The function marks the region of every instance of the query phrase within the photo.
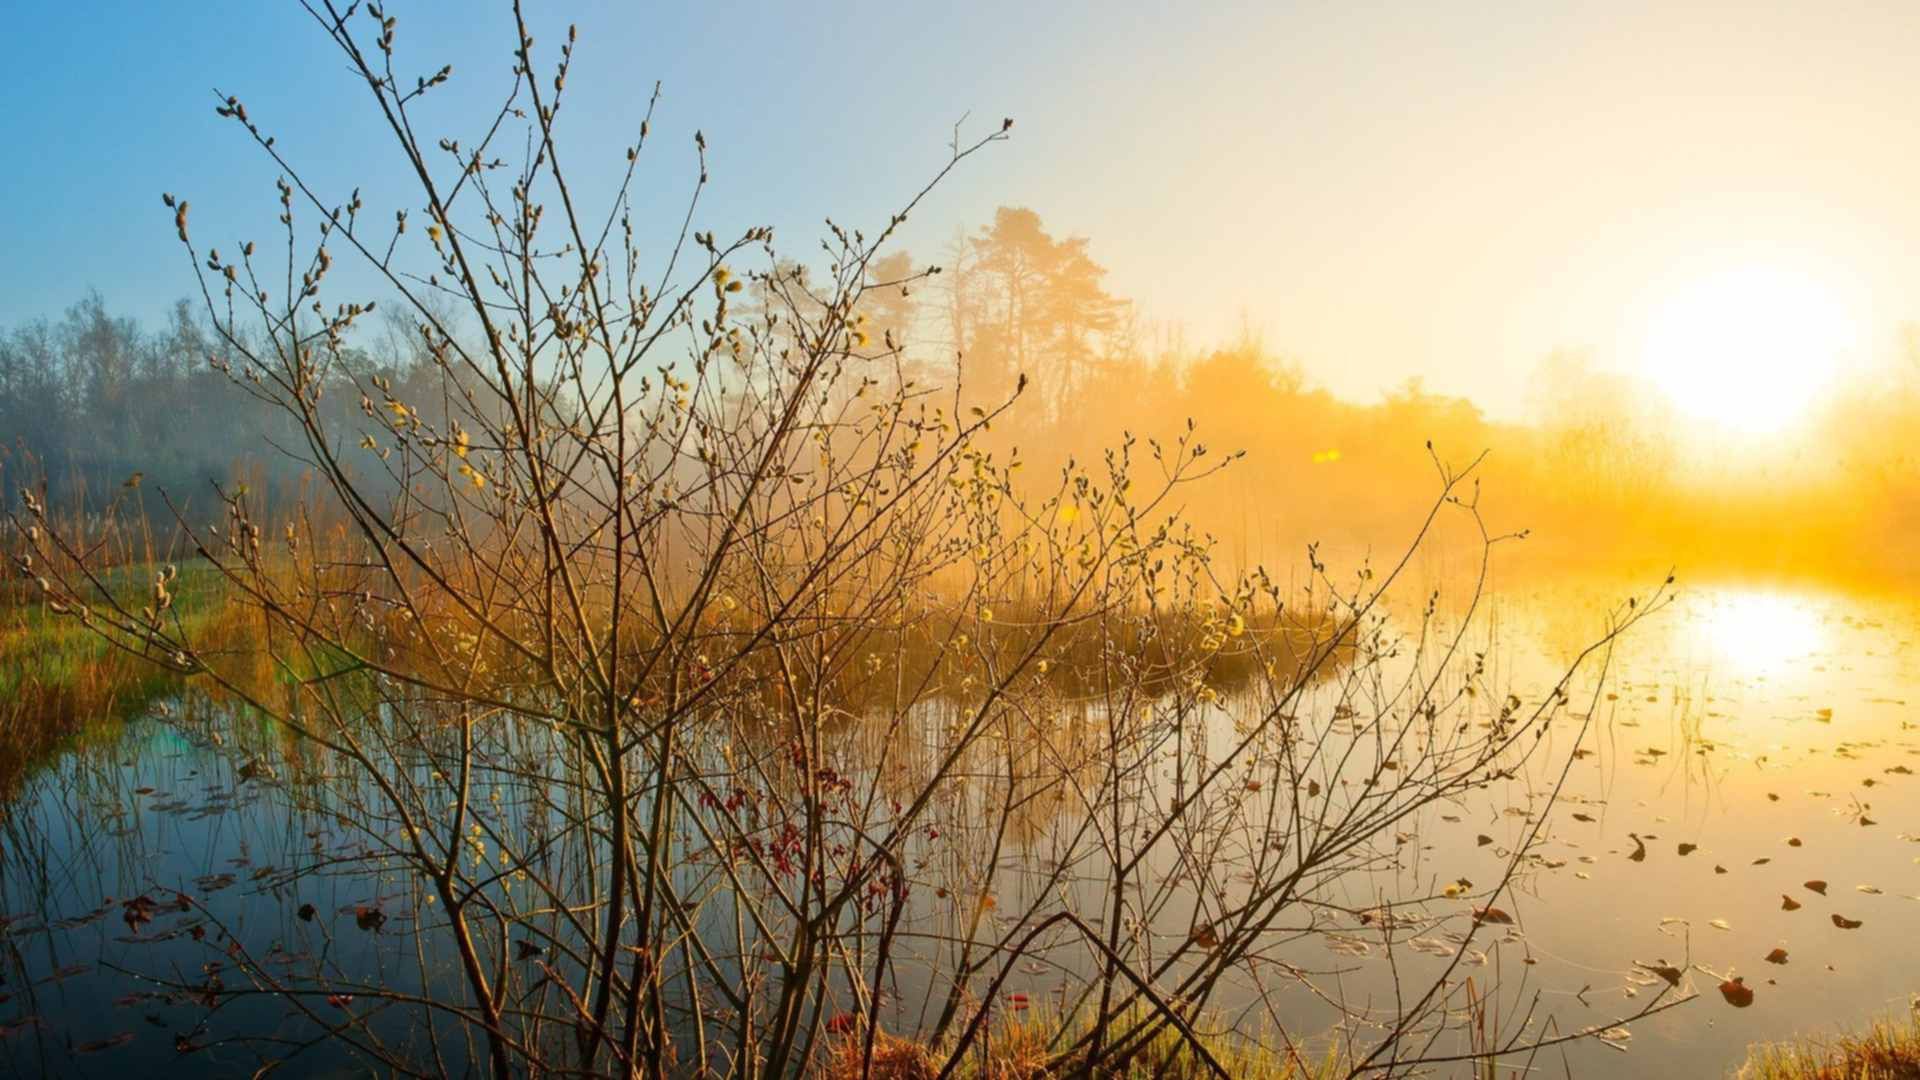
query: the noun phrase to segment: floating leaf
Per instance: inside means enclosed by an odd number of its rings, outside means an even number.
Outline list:
[[[1826,895],[1828,883],[1823,880],[1815,879],[1804,882],[1804,888],[1821,895]]]
[[[1785,965],[1788,961],[1788,952],[1784,948],[1776,947],[1767,954],[1764,959],[1770,963],[1778,965]]]
[[[1833,924],[1838,928],[1851,930],[1859,928],[1863,925],[1863,921],[1847,918],[1835,912],[1831,917]]]
[[[1696,844],[1682,842],[1678,844],[1677,849],[1678,855],[1682,857],[1686,856],[1698,849]]]
[[[1635,966],[1658,976],[1672,986],[1678,988],[1684,973],[1680,968],[1667,964],[1663,961],[1650,964],[1643,962],[1636,961]]]
[[[107,1038],[82,1044],[74,1047],[73,1052],[77,1055],[83,1055],[95,1053],[118,1047],[133,1041],[135,1034],[129,1031],[116,1034]]]
[[[1796,901],[1786,894],[1782,894],[1782,902],[1781,906],[1782,910],[1789,912],[1799,910],[1803,905]]]
[[[1478,923],[1505,925],[1512,925],[1515,921],[1512,916],[1500,908],[1491,906],[1474,910],[1474,920]]]
[[[1754,1002],[1754,991],[1745,985],[1743,977],[1737,976],[1721,983],[1719,989],[1726,1001],[1735,1008],[1746,1008]]]

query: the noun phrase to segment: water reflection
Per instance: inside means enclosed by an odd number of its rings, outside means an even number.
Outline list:
[[[1828,645],[1824,616],[1815,601],[1803,594],[1756,588],[1719,589],[1703,598],[1696,617],[1691,620],[1693,643],[1716,669],[1732,677],[1758,677],[1775,673],[1787,665],[1808,658]]]
[[[1556,1049],[1576,1075],[1714,1075],[1738,1061],[1748,1042],[1871,1015],[1914,989],[1907,929],[1920,909],[1920,748],[1909,703],[1920,682],[1911,609],[1850,599],[1741,588],[1695,591],[1623,644],[1606,685],[1582,681],[1570,709],[1495,784],[1411,815],[1352,858],[1302,923],[1278,924],[1219,995],[1227,1014],[1306,1046],[1340,1033],[1347,1017],[1389,1018],[1397,978],[1435,976],[1458,959],[1460,978],[1505,979],[1503,1006],[1537,1001],[1564,1031],[1629,1013],[1664,983],[1643,964],[1673,965],[1706,999],[1634,1026],[1631,1037]],[[31,1076],[119,1066],[239,1074],[292,1055],[291,1073],[355,1068],[356,1058],[324,1037],[338,1029],[462,1069],[474,1057],[454,1029],[320,995],[230,997],[210,1016],[201,991],[249,966],[292,985],[380,985],[439,993],[451,960],[413,932],[442,924],[416,883],[390,874],[374,840],[341,815],[356,804],[340,778],[243,714],[189,700],[187,712],[131,725],[119,742],[93,743],[28,780],[0,830],[0,1068]],[[940,1014],[955,967],[994,971],[993,941],[1029,911],[1078,910],[1097,926],[1108,903],[1101,868],[1073,839],[1095,826],[1076,794],[1099,780],[1092,753],[1104,714],[1078,695],[1067,696],[985,744],[979,781],[960,785],[908,853],[917,877],[944,883],[914,896],[899,925],[909,963],[889,985],[885,1014],[903,1031]],[[1193,939],[1198,916],[1242,905],[1272,859],[1289,798],[1276,769],[1287,747],[1277,742],[1213,809],[1215,859],[1202,865],[1177,835],[1157,850],[1141,883],[1150,918],[1124,928],[1160,956]],[[1509,604],[1492,649],[1503,689],[1540,701],[1561,666],[1564,628],[1604,609],[1562,594]],[[1231,696],[1202,724],[1170,730],[1167,747],[1141,757],[1140,803],[1118,827],[1136,831],[1243,727],[1249,699]],[[918,733],[867,729],[852,719],[834,738],[839,766],[871,765],[876,791],[910,790],[960,714],[932,709]],[[1043,940],[1003,987],[1008,1002],[1070,1004],[1094,965],[1071,934]],[[1394,695],[1391,678],[1328,682],[1298,705],[1337,732]],[[1516,852],[1525,853],[1504,923],[1468,937],[1472,913],[1451,884],[1497,881]],[[537,833],[510,790],[488,820],[514,838]],[[689,835],[686,874],[720,873],[727,854]],[[1731,1011],[1713,991],[1720,977],[1736,974],[1757,992],[1751,1007]],[[723,949],[739,931],[724,918],[700,931]],[[1313,792],[1338,790],[1354,776],[1314,772]],[[1498,723],[1499,700],[1479,701],[1473,723]],[[986,766],[997,759],[1019,783],[1004,787]],[[1554,814],[1543,812],[1568,767]],[[525,889],[506,878],[500,903]]]

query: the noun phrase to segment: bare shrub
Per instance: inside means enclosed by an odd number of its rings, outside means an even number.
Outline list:
[[[20,560],[51,603],[125,649],[211,685],[297,733],[287,793],[364,835],[372,865],[407,884],[407,907],[354,912],[367,933],[402,915],[417,922],[424,993],[328,967],[268,965],[233,938],[226,977],[193,984],[208,1000],[269,990],[330,1037],[399,1072],[457,1069],[469,1039],[494,1072],[791,1075],[831,1062],[839,1074],[953,1076],[985,1050],[1018,966],[1042,961],[1086,978],[1043,1056],[1049,1068],[1107,1072],[1149,1054],[1223,1076],[1229,1067],[1200,1028],[1231,988],[1268,971],[1314,985],[1286,956],[1298,940],[1461,926],[1455,964],[1530,855],[1515,850],[1507,879],[1453,895],[1342,904],[1337,884],[1393,862],[1396,834],[1424,810],[1516,773],[1548,724],[1580,725],[1565,679],[1543,701],[1502,701],[1466,644],[1479,586],[1458,616],[1387,617],[1406,560],[1340,588],[1318,563],[1305,598],[1258,574],[1227,580],[1173,512],[1179,490],[1230,463],[1188,431],[1170,443],[1124,439],[1102,458],[1033,482],[980,439],[1026,385],[994,401],[914,382],[902,342],[866,318],[875,289],[913,289],[935,269],[877,277],[882,250],[933,183],[873,234],[834,225],[812,273],[778,259],[769,227],[725,239],[693,227],[704,164],[672,247],[648,261],[630,213],[647,158],[651,105],[608,206],[583,206],[554,135],[576,37],[540,58],[517,8],[513,83],[490,126],[473,139],[432,138],[413,123],[417,103],[454,85],[447,67],[404,74],[396,22],[375,4],[309,8],[361,81],[420,202],[388,212],[314,188],[238,96],[217,106],[282,171],[279,245],[204,245],[185,198],[165,197],[216,332],[208,363],[299,431],[289,452],[319,477],[321,496],[269,526],[257,491],[221,486],[218,521],[181,518],[195,551],[260,620],[252,661],[211,646],[174,611],[175,569],[163,566],[129,599],[24,495]],[[1383,1019],[1316,986],[1346,1021],[1353,1070],[1403,1069],[1475,1023],[1449,967]],[[379,307],[431,366],[405,386],[365,368],[351,343],[375,302],[322,303],[336,257],[356,260],[399,300]],[[338,1017],[348,1001],[418,1012],[418,1037],[397,1043]],[[1447,511],[1477,522],[1471,471],[1438,468],[1439,494],[1413,547]],[[1526,1017],[1467,1052],[1486,1059],[1539,1044]],[[934,182],[1009,129],[955,145]],[[1595,653],[1647,608],[1609,626]]]

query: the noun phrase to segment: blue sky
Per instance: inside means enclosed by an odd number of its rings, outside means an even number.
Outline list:
[[[1244,322],[1334,390],[1364,399],[1412,374],[1509,412],[1523,407],[1524,372],[1553,347],[1586,347],[1615,367],[1634,364],[1640,329],[1663,291],[1725,266],[1780,265],[1823,282],[1858,319],[1866,349],[1920,313],[1920,163],[1909,114],[1920,93],[1920,6],[1601,5],[1164,4],[1136,1],[937,4],[859,2],[839,4],[540,4],[582,24],[569,121],[577,173],[611,175],[655,79],[665,84],[642,206],[663,215],[680,206],[692,171],[691,131],[707,132],[714,182],[699,222],[723,233],[754,223],[775,224],[788,251],[807,252],[826,214],[851,225],[876,224],[942,162],[952,123],[970,112],[976,132],[1015,116],[1015,139],[968,166],[913,223],[905,240],[930,261],[958,227],[983,223],[1000,203],[1033,206],[1056,233],[1089,235],[1117,290],[1195,342],[1226,339]],[[340,58],[293,2],[49,4],[15,3],[3,140],[16,164],[1,172],[0,324],[58,313],[91,287],[118,309],[153,317],[192,286],[158,194],[169,189],[193,200],[195,235],[218,244],[267,235],[275,214],[272,169],[212,112],[214,87],[243,96],[255,118],[339,198],[363,182],[370,211],[390,216],[404,177]],[[424,73],[451,61],[457,81],[425,116],[437,132],[472,139],[506,81],[508,24],[501,4],[396,2],[402,57]],[[538,51],[550,62],[565,20],[542,17]]]

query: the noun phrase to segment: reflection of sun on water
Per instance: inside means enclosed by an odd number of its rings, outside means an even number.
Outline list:
[[[1712,656],[1716,666],[1746,675],[1772,675],[1818,650],[1824,644],[1826,634],[1819,614],[1805,602],[1787,594],[1760,590],[1732,590],[1716,594],[1695,628],[1701,644]]]

